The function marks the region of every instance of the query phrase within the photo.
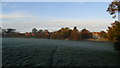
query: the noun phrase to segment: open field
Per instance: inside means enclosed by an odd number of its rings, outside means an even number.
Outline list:
[[[120,54],[117,52],[113,50],[113,44],[110,42],[99,42],[81,41],[77,41],[61,40],[43,39],[31,39],[11,38],[3,38],[2,41],[2,54],[3,66],[24,66],[28,65],[33,66],[119,66],[120,64]]]

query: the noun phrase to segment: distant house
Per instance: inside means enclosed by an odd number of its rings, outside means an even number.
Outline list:
[[[100,38],[99,33],[100,32],[92,32],[92,38],[95,39],[99,39]]]

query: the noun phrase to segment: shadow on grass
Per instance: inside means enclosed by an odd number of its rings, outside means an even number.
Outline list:
[[[114,50],[115,50],[120,52],[120,41],[118,42],[114,42]]]
[[[118,62],[120,66],[120,41],[118,42],[114,42],[114,50],[118,51],[118,57],[119,61]]]

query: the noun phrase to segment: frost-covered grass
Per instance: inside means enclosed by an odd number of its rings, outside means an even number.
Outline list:
[[[27,65],[34,66],[119,66],[120,64],[120,54],[117,52],[113,50],[113,44],[110,42],[99,42],[81,41],[75,41],[61,40],[43,39],[30,39],[12,38],[3,38],[2,41],[2,46],[3,52],[2,54],[3,66],[23,66]]]

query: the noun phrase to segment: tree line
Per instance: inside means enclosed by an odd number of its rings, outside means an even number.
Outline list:
[[[80,31],[76,28],[78,27],[73,27],[75,28],[71,29],[67,27],[63,28],[62,28],[56,31],[50,32],[47,30],[38,30],[35,28],[33,28],[31,32],[22,33],[16,32],[16,29],[10,29],[12,28],[4,29],[2,31],[2,36],[5,37],[18,37],[33,38],[40,38],[53,39],[57,39],[72,40],[80,40],[92,38],[96,39],[99,38],[107,38],[107,33],[105,31],[97,32],[95,33],[97,34],[93,34],[96,32],[90,32],[89,30],[85,29],[85,28]]]

